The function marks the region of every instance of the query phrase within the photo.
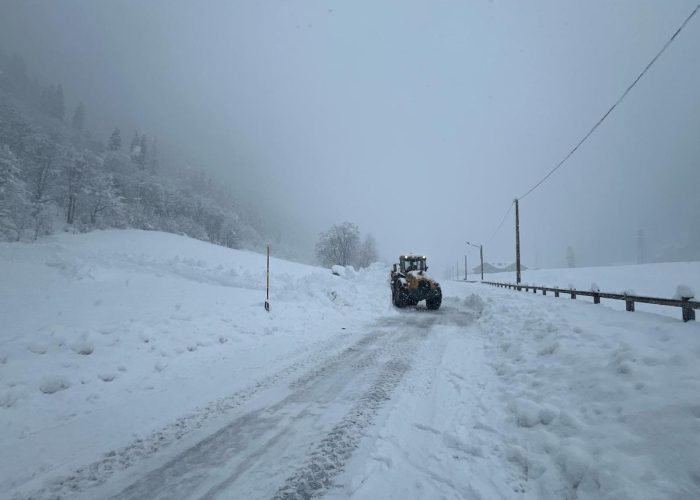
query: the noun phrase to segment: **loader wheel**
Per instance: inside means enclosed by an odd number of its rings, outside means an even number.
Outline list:
[[[394,292],[394,305],[399,308],[405,308],[408,303],[408,298],[405,293],[402,292],[401,289],[396,289]]]
[[[435,297],[436,298],[430,299],[426,299],[426,305],[427,309],[431,310],[435,310],[439,309],[441,305],[442,295],[440,294]]]

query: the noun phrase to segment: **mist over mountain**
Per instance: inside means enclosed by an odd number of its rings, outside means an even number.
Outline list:
[[[335,224],[351,221],[376,239],[380,257],[387,262],[408,251],[430,255],[435,269],[451,268],[466,255],[477,257],[464,241],[483,243],[486,261],[514,261],[514,211],[503,217],[510,204],[554,166],[619,96],[669,38],[692,5],[690,1],[667,3],[627,1],[589,6],[544,2],[535,7],[506,2],[445,3],[434,7],[415,2],[263,4],[215,1],[202,4],[184,1],[121,2],[5,0],[0,18],[0,43],[7,73],[19,54],[26,66],[22,97],[5,85],[5,97],[24,103],[22,111],[11,105],[36,132],[65,127],[78,154],[84,142],[100,162],[112,131],[119,127],[127,164],[134,135],[146,138],[146,154],[157,153],[158,179],[218,192],[216,206],[253,232],[240,238],[258,250],[269,241],[280,254],[311,263],[319,234]],[[520,203],[522,259],[530,267],[566,266],[567,247],[573,247],[579,266],[638,261],[638,232],[645,233],[645,260],[690,260],[700,258],[696,223],[700,210],[696,189],[699,181],[700,69],[692,63],[700,35],[690,24],[594,135],[541,188]],[[54,113],[39,102],[52,87],[54,101],[60,88],[64,103],[63,117],[47,125],[41,116]],[[57,208],[68,210],[66,187],[54,196]],[[147,227],[132,217],[118,223]],[[22,170],[22,156],[11,146]],[[163,221],[150,227],[167,228]]]

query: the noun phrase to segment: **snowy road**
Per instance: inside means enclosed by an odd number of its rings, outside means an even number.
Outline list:
[[[39,492],[36,497],[74,494],[81,491],[85,498],[143,499],[147,498],[305,498],[318,495],[334,487],[334,481],[361,442],[366,430],[390,402],[398,384],[408,377],[418,351],[425,350],[426,341],[446,328],[468,325],[473,322],[474,312],[447,306],[438,312],[415,309],[379,319],[363,332],[341,338],[346,344],[350,336],[354,342],[334,351],[329,345],[324,347],[325,357],[310,365],[300,364],[271,384],[263,379],[252,385],[261,388],[236,410],[235,418],[211,434],[185,447],[174,446],[166,452],[156,453],[137,467],[129,467],[120,475],[95,487],[104,480],[98,476],[112,471],[104,462],[83,468],[60,485],[55,483],[49,491]]]
[[[119,499],[164,498],[306,498],[328,489],[362,439],[363,433],[386,403],[413,363],[416,350],[435,329],[451,322],[467,323],[470,318],[466,313],[445,309],[440,313],[410,310],[398,317],[383,318],[355,343],[286,384],[290,392],[278,401],[258,409],[253,401],[241,415],[223,428],[144,476],[113,497]]]
[[[171,236],[134,232],[130,248],[115,249],[113,233],[60,241],[60,246],[33,246],[31,256],[6,249],[6,272],[24,276],[22,288],[0,304],[10,321],[0,355],[0,497],[21,500],[67,499],[222,498],[433,499],[700,498],[700,323],[641,312],[629,313],[582,300],[572,301],[466,283],[444,283],[443,307],[434,313],[423,308],[398,310],[390,306],[384,268],[341,277],[280,261],[272,313],[265,313],[249,285],[253,271],[228,267],[231,251]],[[152,239],[167,239],[173,254],[148,254]],[[52,298],[41,316],[22,309],[21,303],[42,300]],[[260,256],[234,253],[251,270]],[[60,382],[55,391],[45,391],[46,382]],[[32,274],[45,262],[51,271]]]

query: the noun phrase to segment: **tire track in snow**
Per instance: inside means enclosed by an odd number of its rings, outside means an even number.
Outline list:
[[[213,419],[221,417],[238,409],[261,392],[283,382],[296,372],[310,365],[321,363],[320,367],[313,370],[290,384],[295,387],[300,387],[323,374],[324,368],[334,360],[339,361],[361,348],[371,345],[376,339],[376,334],[362,336],[358,341],[343,349],[329,360],[327,354],[329,345],[325,345],[306,357],[226,397],[222,398],[179,418],[170,424],[142,438],[137,438],[126,446],[107,452],[101,459],[76,469],[71,474],[49,479],[43,487],[29,493],[16,492],[13,496],[13,500],[31,500],[71,498],[84,491],[104,484],[116,473],[126,470],[146,460],[199,429]],[[329,343],[334,344],[338,339],[334,339]]]
[[[338,393],[337,384],[348,384],[357,365],[371,366],[381,348],[369,349],[372,345],[387,337],[373,330],[358,341],[290,384],[297,389],[272,406],[247,413],[173,458],[162,466],[152,471],[113,497],[114,500],[194,498],[209,498],[218,490],[226,488],[237,480],[278,442],[293,432],[299,421],[315,413],[325,397],[331,402]],[[225,474],[225,478],[218,486],[203,494],[199,491],[208,482],[216,482],[216,475],[222,470],[231,468]],[[326,376],[332,371],[336,371],[335,377]]]
[[[305,463],[295,472],[273,496],[274,500],[306,499],[317,496],[332,486],[335,476],[342,471],[345,463],[358,446],[362,437],[362,430],[371,425],[374,417],[390,396],[410,366],[406,359],[393,359],[387,363],[374,384],[353,409],[321,440]]]

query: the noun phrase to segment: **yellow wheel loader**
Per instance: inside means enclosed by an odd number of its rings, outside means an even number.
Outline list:
[[[425,256],[413,255],[400,255],[398,264],[394,264],[390,276],[390,282],[392,294],[392,303],[399,308],[417,305],[420,301],[425,300],[427,309],[436,310],[440,308],[442,298],[441,286],[427,274],[427,260]]]

